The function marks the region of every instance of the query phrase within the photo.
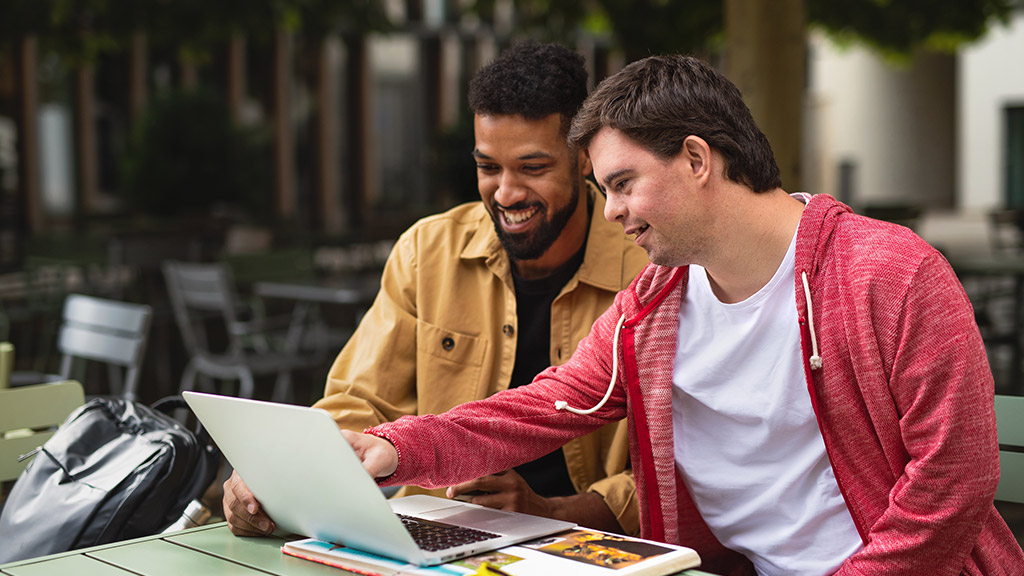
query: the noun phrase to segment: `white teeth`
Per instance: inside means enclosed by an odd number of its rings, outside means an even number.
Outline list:
[[[511,224],[517,224],[526,221],[536,213],[537,209],[536,207],[530,209],[512,212],[506,211],[502,211],[507,222]]]

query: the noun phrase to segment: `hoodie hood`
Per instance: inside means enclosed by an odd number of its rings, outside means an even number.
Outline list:
[[[840,219],[853,213],[850,207],[836,200],[832,196],[825,194],[820,194],[809,197],[798,228],[795,261],[797,279],[799,283],[801,273],[806,272],[811,283],[819,272],[821,263],[816,260],[821,255],[826,253],[825,249],[832,238]]]

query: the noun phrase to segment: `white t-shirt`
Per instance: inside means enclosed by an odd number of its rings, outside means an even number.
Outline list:
[[[722,544],[749,557],[759,574],[830,574],[863,545],[837,485],[813,411],[803,369],[794,285],[795,236],[784,260],[769,283],[745,301],[725,305],[713,294],[704,268],[690,265],[688,289],[682,304],[674,371],[673,421],[676,463],[701,515]]]

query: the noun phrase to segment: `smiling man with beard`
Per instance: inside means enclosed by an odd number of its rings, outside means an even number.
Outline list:
[[[454,406],[528,383],[545,368],[567,361],[591,326],[647,262],[644,252],[603,216],[605,198],[585,180],[592,167],[583,152],[571,152],[566,141],[572,118],[587,95],[584,58],[559,45],[526,42],[515,45],[473,76],[468,101],[474,113],[475,158],[480,200],[419,221],[401,236],[387,262],[377,298],[329,372],[324,398],[315,405],[330,412],[343,429],[359,431],[406,415],[442,413]],[[437,495],[466,498],[481,505],[573,521],[586,526],[630,534],[639,533],[639,517],[623,422],[610,424],[526,464],[438,491]],[[236,474],[225,483],[224,513],[235,535],[267,534],[274,526]],[[428,491],[407,486],[400,494]]]

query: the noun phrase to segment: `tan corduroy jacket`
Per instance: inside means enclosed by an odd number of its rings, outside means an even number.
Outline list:
[[[465,402],[480,399],[508,387],[515,359],[517,313],[509,260],[495,233],[492,222],[481,202],[473,202],[421,220],[403,234],[394,247],[383,272],[380,292],[356,331],[336,359],[328,376],[324,398],[315,405],[330,412],[343,428],[359,430],[407,415],[440,413]],[[552,304],[550,362],[557,366],[568,360],[593,323],[646,264],[646,255],[625,236],[620,225],[607,222],[603,217],[604,197],[590,186],[591,221],[583,264]],[[626,430],[624,420],[564,446],[569,475],[577,491],[594,491],[601,494],[625,531],[634,534],[640,532],[634,481],[629,466]]]

